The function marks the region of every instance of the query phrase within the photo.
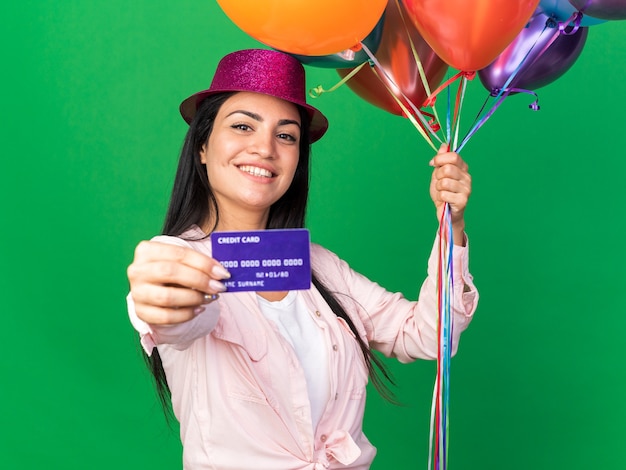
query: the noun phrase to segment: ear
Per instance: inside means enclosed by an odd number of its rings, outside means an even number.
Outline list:
[[[199,154],[200,154],[201,163],[204,164],[206,164],[207,147],[207,143],[205,143],[200,150]]]

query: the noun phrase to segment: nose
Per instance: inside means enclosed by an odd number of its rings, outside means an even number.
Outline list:
[[[275,139],[272,131],[264,129],[259,129],[255,132],[250,144],[249,151],[254,154],[256,154],[263,158],[273,158],[275,151]]]

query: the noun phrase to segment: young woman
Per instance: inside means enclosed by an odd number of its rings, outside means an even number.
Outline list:
[[[368,469],[376,452],[361,430],[368,377],[377,385],[382,384],[372,364],[379,364],[371,349],[404,362],[437,358],[437,317],[436,286],[437,252],[435,243],[418,301],[413,302],[386,290],[350,269],[346,263],[319,245],[311,244],[312,288],[286,292],[227,292],[223,282],[230,273],[211,256],[210,235],[215,232],[303,227],[307,201],[310,144],[322,137],[328,126],[325,116],[306,103],[304,69],[294,57],[271,50],[241,50],[222,58],[209,89],[195,94],[181,104],[181,113],[189,124],[162,236],[138,245],[128,272],[131,290],[128,300],[130,319],[138,331],[163,401],[169,401],[180,424],[185,469]],[[450,204],[455,241],[454,254],[454,346],[471,319],[479,298],[469,273],[463,215],[472,186],[466,165],[457,154],[441,150],[430,162],[434,168],[430,192],[439,214],[445,202]]]

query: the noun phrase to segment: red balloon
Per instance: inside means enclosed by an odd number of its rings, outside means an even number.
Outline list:
[[[406,20],[406,28],[399,10],[397,0],[389,0],[384,15],[384,23],[380,45],[375,56],[381,67],[391,78],[392,82],[386,77],[382,70],[378,70],[378,76],[372,68],[366,65],[347,82],[348,87],[363,99],[376,106],[393,114],[404,116],[404,112],[392,95],[392,92],[410,110],[410,106],[402,95],[404,94],[416,107],[420,108],[427,97],[409,39],[412,41],[422,64],[427,80],[432,91],[442,80],[448,68],[447,64],[441,60],[422,38],[415,27],[406,16],[406,12],[401,10]],[[338,69],[339,76],[345,77],[354,69]]]
[[[402,0],[411,19],[424,38],[437,54],[452,67],[467,72],[476,71],[489,65],[511,42],[528,22],[537,7],[539,0]]]

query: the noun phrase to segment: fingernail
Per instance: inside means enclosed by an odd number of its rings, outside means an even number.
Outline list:
[[[434,166],[434,159],[431,159],[429,163],[429,166]]]
[[[200,307],[196,307],[193,311],[194,315],[197,315],[205,311],[206,307],[207,306],[198,306]]]
[[[216,300],[217,300],[218,296],[217,294],[204,294],[203,304],[208,304]]]
[[[212,279],[209,282],[209,288],[212,290],[219,291],[217,292],[222,292],[226,291],[226,287],[222,282]]]
[[[227,279],[231,277],[230,273],[220,264],[216,264],[212,269],[212,273],[217,277],[224,279]]]

